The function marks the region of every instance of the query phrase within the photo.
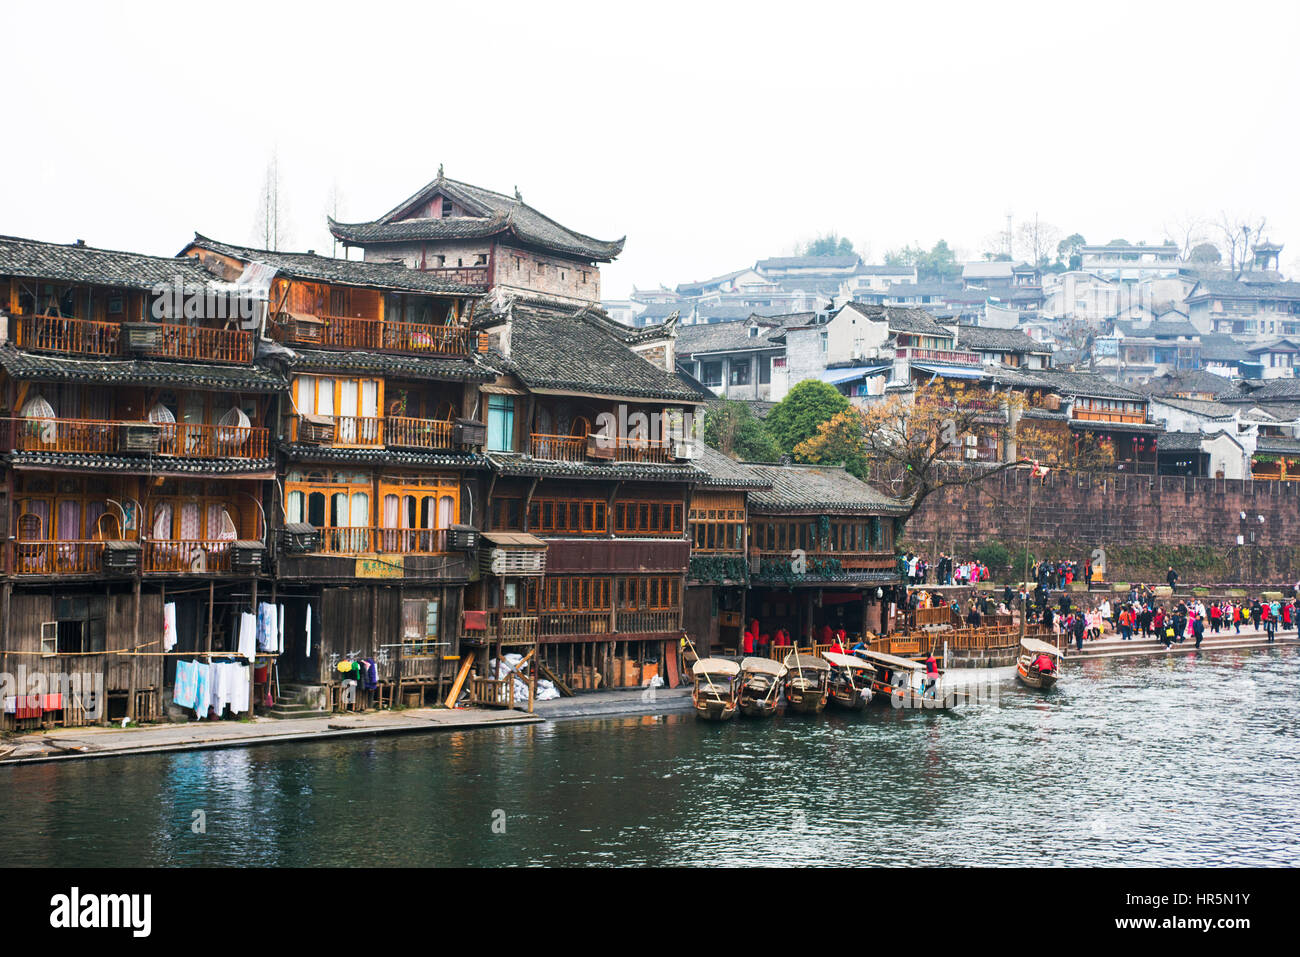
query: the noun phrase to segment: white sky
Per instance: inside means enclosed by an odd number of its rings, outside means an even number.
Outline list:
[[[943,239],[974,259],[1012,215],[1041,219],[1091,240],[1161,241],[1165,225],[1190,216],[1265,215],[1289,273],[1300,263],[1300,202],[1293,178],[1298,141],[1300,5],[1293,2],[857,3],[492,3],[61,3],[6,0],[0,8],[6,141],[0,152],[0,233],[172,255],[197,231],[231,242],[254,242],[260,189],[272,151],[278,151],[292,249],[332,249],[324,218],[334,188],[343,221],[373,219],[434,177],[440,161],[450,176],[509,193],[518,184],[526,201],[570,227],[605,240],[628,235],[624,256],[603,271],[606,298],[624,297],[633,287],[700,279],[793,251],[798,242],[835,229],[874,261],[899,244]]]

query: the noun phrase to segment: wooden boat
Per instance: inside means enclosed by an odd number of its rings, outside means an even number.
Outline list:
[[[740,664],[739,695],[739,708],[743,715],[755,717],[768,717],[775,714],[781,694],[781,679],[788,673],[785,665],[772,659],[757,657],[745,657]]]
[[[873,665],[857,657],[836,652],[826,651],[822,655],[831,665],[828,687],[828,703],[837,708],[856,711],[865,709],[873,697],[872,682],[875,672]]]
[[[826,706],[831,665],[822,658],[798,653],[788,655],[785,661],[787,672],[784,684],[784,692],[789,708],[800,713],[820,713]]]
[[[1028,687],[1044,690],[1049,689],[1055,685],[1059,678],[1060,665],[1063,654],[1058,648],[1039,639],[1026,637],[1021,640],[1021,646],[1025,653],[1019,657],[1016,672],[1017,678]]]
[[[926,686],[925,666],[916,661],[866,649],[859,649],[853,654],[875,667],[871,682],[874,701],[893,704],[896,708],[917,703],[917,699],[927,699],[922,706],[946,707],[941,674],[933,690]]]
[[[698,717],[710,720],[726,720],[733,717],[737,710],[737,689],[740,666],[728,659],[711,657],[698,660],[691,666],[695,683],[693,702]]]

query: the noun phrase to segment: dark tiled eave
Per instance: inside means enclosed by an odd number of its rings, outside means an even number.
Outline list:
[[[294,355],[287,363],[290,368],[308,370],[312,369],[358,371],[441,380],[468,381],[491,381],[495,376],[495,372],[482,366],[470,357],[439,357],[354,350],[303,349],[291,346]]]
[[[120,385],[179,385],[202,389],[250,392],[275,392],[287,388],[287,380],[259,366],[202,364],[179,361],[133,359],[115,360],[99,360],[37,354],[0,346],[0,367],[13,378],[26,381],[56,381],[110,383]]]
[[[245,475],[250,478],[269,477],[273,476],[274,462],[270,459],[205,459],[165,456],[38,452],[12,452],[5,459],[15,468],[23,469],[38,468],[65,471],[109,472],[118,474],[167,476],[172,475],[197,476],[207,475],[233,477]]]
[[[487,459],[479,453],[452,451],[412,451],[383,448],[336,448],[290,443],[280,447],[289,461],[385,466],[480,468],[486,467]]]
[[[696,484],[704,478],[704,472],[690,465],[661,465],[641,463],[616,463],[602,464],[536,459],[526,456],[488,453],[488,460],[493,470],[504,476],[514,476],[584,480],[598,480],[659,481]]]

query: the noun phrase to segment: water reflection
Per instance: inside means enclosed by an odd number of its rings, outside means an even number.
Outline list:
[[[998,701],[943,713],[872,708],[867,713],[705,724],[690,714],[561,722],[490,730],[61,763],[0,770],[9,798],[0,809],[0,832],[12,863],[43,865],[441,865],[611,864],[615,865],[878,864],[1291,864],[1300,829],[1300,761],[1296,755],[1295,697],[1300,655],[1289,647],[1264,653],[1188,655],[1168,659],[1088,662],[1046,695],[1003,683]],[[193,833],[194,811],[205,812],[206,833]]]

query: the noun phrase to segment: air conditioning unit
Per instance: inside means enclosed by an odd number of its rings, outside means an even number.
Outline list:
[[[479,539],[479,531],[471,525],[453,524],[448,530],[447,538],[448,546],[451,550],[470,551],[477,548]]]
[[[309,414],[300,414],[298,424],[297,439],[298,443],[319,445],[331,443],[334,438],[334,421],[332,417]]]
[[[698,451],[695,444],[692,440],[681,439],[672,441],[671,447],[672,457],[677,460],[684,461],[695,460],[698,456]]]
[[[161,347],[162,337],[162,327],[159,323],[139,322],[129,322],[121,324],[125,341],[128,351],[135,353],[146,353],[154,351]]]
[[[320,531],[308,523],[289,523],[279,530],[279,547],[285,554],[304,554],[319,550],[321,540]]]
[[[161,430],[159,425],[147,422],[140,423],[126,423],[121,426],[118,433],[118,451],[124,453],[142,453],[155,454],[160,450]]]
[[[474,419],[464,418],[456,418],[454,425],[454,441],[460,445],[476,447],[482,447],[486,442],[486,425]]]
[[[231,554],[231,568],[237,572],[261,572],[265,548],[262,542],[253,540],[240,540],[233,543]]]
[[[132,574],[139,570],[141,563],[141,549],[138,542],[130,541],[105,541],[102,556],[102,571],[120,574]]]

